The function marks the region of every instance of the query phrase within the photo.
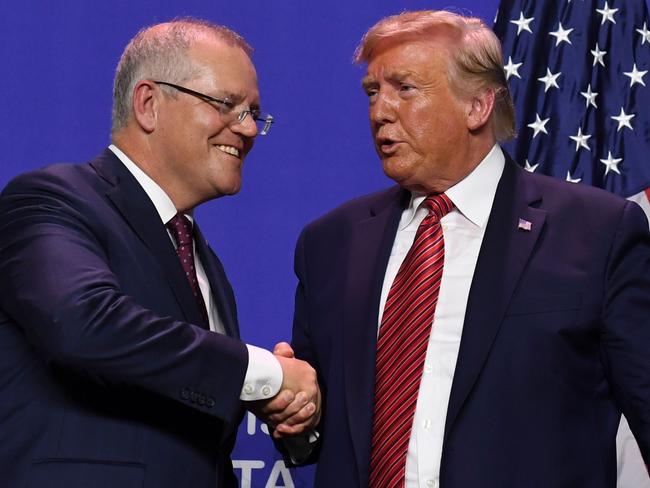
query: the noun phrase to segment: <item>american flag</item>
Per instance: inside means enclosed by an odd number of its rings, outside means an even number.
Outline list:
[[[516,108],[518,138],[504,146],[527,170],[551,175],[578,184],[588,184],[602,188],[639,203],[650,217],[650,24],[646,0],[502,0],[493,28],[503,44],[504,67]]]

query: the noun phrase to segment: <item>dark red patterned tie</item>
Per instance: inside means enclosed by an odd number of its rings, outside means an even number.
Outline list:
[[[192,229],[192,223],[183,215],[179,213],[174,216],[166,225],[177,243],[176,251],[197,303],[203,319],[205,327],[209,327],[209,323],[206,306],[198,282],[194,261]]]
[[[430,211],[417,230],[413,245],[408,252],[393,282],[387,297],[378,337],[375,378],[375,398],[371,457],[370,488],[395,488],[404,486],[406,458],[425,358],[442,275],[444,260],[444,241],[440,219],[453,208],[453,203],[445,194],[429,196],[423,203]]]

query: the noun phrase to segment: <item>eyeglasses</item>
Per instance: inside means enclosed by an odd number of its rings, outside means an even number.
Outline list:
[[[230,100],[213,97],[182,86],[167,82],[153,80],[154,83],[171,87],[181,92],[194,96],[206,102],[218,110],[221,116],[231,122],[236,119],[237,123],[242,123],[249,114],[255,122],[258,128],[259,135],[267,135],[274,121],[273,115],[267,114],[263,114],[258,110],[243,110],[239,112],[234,112],[235,106]]]

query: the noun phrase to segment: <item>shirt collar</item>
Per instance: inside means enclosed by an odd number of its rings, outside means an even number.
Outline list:
[[[498,184],[505,165],[505,157],[499,146],[495,144],[486,156],[472,172],[445,192],[455,205],[453,211],[458,211],[476,226],[484,227],[487,223]],[[405,211],[400,222],[399,228],[403,229],[411,223],[426,196],[412,191],[410,205]]]
[[[148,196],[156,209],[163,224],[167,224],[178,212],[171,199],[161,187],[151,178],[135,163],[123,152],[116,145],[112,144],[108,147],[124,165],[134,177]],[[192,214],[185,214],[192,221],[193,221]]]

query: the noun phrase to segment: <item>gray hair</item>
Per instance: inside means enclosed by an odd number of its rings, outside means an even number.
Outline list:
[[[495,34],[480,19],[443,11],[420,11],[406,12],[382,19],[367,31],[356,50],[354,56],[355,63],[368,63],[373,55],[373,51],[381,41],[388,39],[417,38],[443,31],[449,32],[460,41],[458,47],[451,51],[452,62],[448,74],[450,84],[457,94],[471,96],[489,88],[493,89],[495,94],[494,116],[494,129],[497,140],[504,141],[516,136],[514,107],[503,68],[501,45]]]
[[[137,83],[144,79],[161,80],[178,84],[198,76],[197,67],[193,65],[187,55],[187,51],[193,42],[205,36],[212,36],[222,40],[228,44],[239,47],[248,55],[252,55],[253,49],[239,34],[226,27],[195,18],[179,18],[168,22],[147,27],[139,31],[126,47],[117,65],[113,88],[112,126],[111,132],[115,133],[126,126],[131,116],[133,91]]]

